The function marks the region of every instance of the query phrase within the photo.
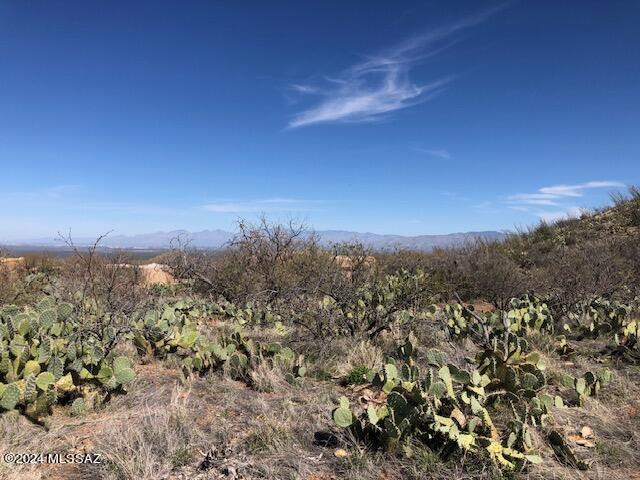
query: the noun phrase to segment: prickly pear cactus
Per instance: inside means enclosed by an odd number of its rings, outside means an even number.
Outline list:
[[[417,371],[415,359],[417,348],[415,339],[410,337],[398,348],[398,360],[385,364],[375,376],[373,386],[380,389],[380,395],[386,397],[385,405],[370,403],[359,413],[351,409],[349,400],[344,396],[332,413],[333,420],[338,427],[350,429],[354,436],[368,444],[390,451],[406,450],[413,441],[421,441],[435,448],[453,448],[465,451],[482,451],[502,469],[517,469],[527,462],[536,463],[541,459],[532,453],[533,445],[528,429],[530,415],[529,400],[524,399],[525,407],[510,399],[515,420],[508,424],[505,432],[500,432],[492,420],[489,410],[494,402],[493,388],[500,388],[500,379],[492,376],[494,371],[488,368],[469,371],[462,369],[451,363],[447,364],[443,354],[435,350],[428,351],[427,357],[430,367],[424,375]],[[533,368],[525,367],[520,378],[527,388],[538,388],[540,380],[533,372]],[[545,396],[543,401],[538,400],[541,416],[548,401]],[[520,359],[524,365],[533,365],[536,358]]]
[[[81,325],[74,316],[74,309],[71,304],[57,301],[53,296],[47,296],[40,301],[35,308],[4,306],[0,311],[0,411],[17,409],[29,416],[37,418],[47,415],[56,402],[72,403],[76,399],[84,396],[84,388],[89,385],[96,385],[103,391],[123,391],[135,376],[130,360],[123,357],[114,358],[109,351],[117,339],[114,328],[108,326],[96,335],[81,335]],[[107,377],[104,372],[110,372]]]

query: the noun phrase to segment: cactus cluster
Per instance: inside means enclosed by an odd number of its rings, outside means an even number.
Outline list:
[[[477,361],[480,372],[487,375],[499,384],[500,389],[512,396],[524,396],[532,399],[546,384],[546,379],[544,373],[545,366],[537,352],[529,352],[529,346],[526,340],[508,332],[500,342],[497,337],[493,339],[492,348],[481,351],[478,355]]]
[[[566,329],[570,331],[575,330],[582,334],[597,338],[598,336],[612,332],[615,334],[621,331],[631,316],[638,308],[632,303],[626,304],[616,300],[612,300],[600,297],[587,301],[578,303],[569,313],[568,318],[571,324],[567,324]]]
[[[393,451],[406,448],[413,441],[419,441],[430,447],[447,450],[484,451],[499,467],[507,469],[520,468],[524,463],[542,461],[534,452],[531,429],[548,425],[547,418],[556,408],[566,408],[566,403],[558,393],[567,394],[561,387],[575,391],[581,404],[586,397],[596,395],[602,387],[611,381],[612,373],[606,369],[596,372],[587,372],[581,377],[564,376],[560,384],[549,385],[545,373],[545,366],[539,354],[531,349],[526,339],[504,328],[499,335],[492,332],[475,359],[475,368],[467,370],[448,362],[444,354],[436,349],[428,350],[424,356],[428,369],[421,373],[416,361],[416,338],[411,334],[399,348],[396,357],[388,359],[387,363],[369,379],[372,386],[380,391],[377,401],[368,404],[366,396],[363,410],[352,409],[348,398],[342,397],[333,412],[334,422],[340,427],[350,429],[354,436],[370,445]],[[586,464],[579,459],[559,433],[552,431],[546,436],[550,445],[560,459],[579,468],[586,468]],[[499,425],[492,420],[492,412],[502,412]],[[535,332],[546,329],[543,323],[533,324]],[[527,333],[528,319],[518,332]],[[505,421],[504,413],[510,413],[511,418]],[[382,404],[378,403],[380,396],[386,401]]]
[[[47,415],[56,402],[70,402],[83,397],[86,405],[94,405],[102,400],[109,391],[122,390],[136,377],[130,361],[124,357],[115,357],[108,348],[114,339],[115,331],[108,326],[99,335],[85,330],[75,316],[73,304],[58,301],[50,296],[41,300],[35,308],[20,308],[9,305],[0,309],[0,408],[4,410],[19,409],[28,416],[37,419]]]
[[[323,318],[331,319],[327,334],[355,336],[364,335],[373,338],[394,326],[405,325],[416,319],[419,314],[414,304],[425,288],[424,284],[428,276],[422,270],[413,273],[401,270],[392,275],[388,275],[366,284],[357,289],[349,298],[336,298],[328,295],[324,296],[317,304],[319,308],[319,313]]]
[[[613,339],[615,346],[609,349],[611,353],[621,354],[630,358],[634,361],[638,361],[638,337],[640,310],[640,301],[638,297],[628,303],[624,303],[620,301],[599,297],[576,304],[568,314],[564,328],[568,333],[573,335],[577,340],[586,336],[596,338],[605,335]]]
[[[233,319],[236,323],[241,325],[250,324],[257,325],[266,324],[271,325],[281,320],[281,316],[274,312],[270,306],[259,306],[250,302],[241,307],[220,298],[214,307],[218,314]]]
[[[554,329],[554,319],[546,303],[539,298],[531,295],[524,295],[523,297],[511,299],[507,316],[509,323],[509,331],[518,334],[527,334],[544,332],[553,333]]]
[[[537,462],[540,458],[533,454],[527,419],[515,416],[508,432],[499,432],[491,417],[488,409],[494,402],[491,391],[498,386],[499,381],[478,369],[467,371],[447,362],[443,353],[436,350],[427,351],[429,369],[422,375],[415,361],[416,349],[415,340],[411,335],[398,350],[397,359],[392,359],[372,378],[372,383],[386,395],[385,405],[369,404],[359,415],[351,409],[349,400],[345,397],[341,398],[339,406],[333,411],[333,419],[338,426],[350,429],[356,437],[368,443],[393,451],[405,446],[410,439],[417,440],[434,447],[446,446],[471,451],[483,450],[502,467],[512,469],[526,461]]]
[[[165,305],[161,311],[155,310],[147,312],[135,322],[131,336],[140,354],[161,358],[170,357],[176,358],[182,367],[185,377],[193,372],[202,374],[208,371],[223,368],[234,378],[249,380],[248,371],[259,363],[268,361],[278,365],[285,373],[287,380],[293,383],[306,374],[303,357],[295,354],[292,350],[277,343],[262,344],[247,337],[242,328],[243,321],[239,321],[233,334],[213,340],[199,331],[198,325],[203,318],[212,314],[227,315],[236,320],[246,318],[247,310],[234,310],[229,303],[221,310],[220,304],[191,305],[184,300],[176,303]]]
[[[450,304],[446,304],[443,309],[447,324],[447,327],[451,336],[455,338],[465,338],[470,332],[470,325],[478,321],[471,313],[473,310],[473,306],[465,307],[458,303],[454,303]]]
[[[238,327],[227,341],[235,347],[233,352],[228,358],[225,365],[232,377],[250,382],[249,372],[261,364],[267,362],[285,372],[285,378],[289,383],[296,384],[306,373],[304,355],[297,355],[290,347],[284,347],[278,342],[264,343],[255,341],[247,337],[248,336]]]
[[[195,372],[202,373],[212,369],[225,368],[235,378],[249,380],[249,370],[263,362],[269,362],[281,368],[289,382],[296,383],[306,372],[304,358],[278,343],[263,344],[249,339],[239,326],[249,320],[272,321],[267,310],[239,308],[227,302],[210,303],[180,300],[157,309],[133,314],[130,319],[131,326],[123,332],[117,331],[110,323],[97,327],[95,321],[89,329],[79,320],[72,304],[47,296],[34,307],[3,306],[0,310],[0,410],[20,409],[24,413],[37,419],[47,415],[55,403],[71,404],[71,414],[79,414],[102,402],[111,391],[126,391],[126,386],[136,377],[130,358],[114,356],[113,347],[121,337],[131,339],[140,354],[161,358],[174,357],[179,361],[185,375]],[[199,322],[211,315],[223,315],[235,320],[238,326],[233,334],[213,340],[199,332]],[[89,302],[82,306],[84,319],[105,315],[102,306]]]
[[[554,319],[546,303],[539,298],[532,295],[524,295],[523,297],[510,299],[509,309],[483,313],[475,312],[473,305],[465,305],[455,302],[444,305],[441,309],[434,305],[432,308],[439,311],[445,322],[451,337],[458,339],[465,338],[473,334],[488,338],[503,335],[505,331],[519,335],[526,335],[543,332],[554,333]]]

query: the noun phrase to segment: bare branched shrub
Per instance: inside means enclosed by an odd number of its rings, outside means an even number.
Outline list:
[[[223,252],[210,252],[192,249],[184,246],[175,249],[170,263],[178,277],[193,279],[196,291],[214,296],[222,296],[232,301],[242,303],[250,300],[272,304],[287,301],[296,296],[316,292],[320,289],[320,285],[332,267],[332,257],[319,246],[317,237],[313,233],[306,231],[304,225],[294,222],[283,225],[270,223],[264,216],[256,225],[242,221],[239,224],[239,232]]]
[[[362,283],[354,283],[344,278],[340,281],[330,284],[327,289],[322,291],[323,296],[319,298],[302,298],[294,304],[291,316],[303,332],[314,338],[329,338],[342,335],[353,337],[373,338],[390,329],[396,324],[408,321],[413,313],[431,297],[430,285],[427,276],[422,272],[414,274],[404,271],[393,275],[373,275]]]
[[[580,302],[587,301],[601,296],[610,298],[623,291],[624,287],[629,285],[634,272],[625,258],[625,251],[632,256],[637,252],[637,248],[627,242],[615,239],[594,242],[582,243],[573,247],[558,249],[549,254],[540,266],[542,274],[538,278],[539,284],[537,290],[551,297],[551,304],[558,315],[564,313]]]
[[[151,297],[140,281],[141,277],[137,267],[128,263],[128,257],[121,252],[105,255],[99,254],[98,247],[104,235],[96,240],[93,245],[86,249],[77,248],[70,236],[62,237],[75,254],[67,259],[61,273],[59,287],[62,294],[67,300],[75,305],[75,311],[82,326],[80,335],[89,335],[95,337],[101,341],[107,354],[112,349],[116,347],[120,338],[131,330],[131,315],[150,301]]]
[[[432,292],[442,300],[453,299],[456,292],[466,298],[471,295],[469,280],[462,261],[465,253],[473,250],[468,245],[462,247],[436,248],[428,253],[402,249],[378,255],[381,270],[390,274],[403,270],[414,273],[421,271],[428,273]]]
[[[504,309],[512,297],[516,297],[526,291],[525,274],[513,260],[507,256],[501,243],[479,240],[475,244],[460,251],[460,270],[463,274],[469,286],[469,296],[477,298],[483,298],[493,304],[500,309]]]
[[[392,251],[383,252],[375,255],[379,262],[380,269],[386,273],[391,274],[401,270],[406,270],[412,272],[420,270],[427,271],[432,263],[433,253],[413,250],[403,248],[399,248]]]
[[[77,247],[70,236],[62,237],[68,246],[73,249],[73,255],[67,259],[62,272],[63,285],[67,293],[76,304],[83,317],[87,315],[89,310],[93,311],[98,305],[103,311],[113,315],[127,315],[136,310],[146,299],[146,293],[141,287],[141,275],[139,269],[130,263],[130,258],[126,253],[119,251],[108,254],[100,254],[98,247],[106,235],[102,235],[88,249],[82,249]]]
[[[336,267],[342,271],[342,275],[335,277],[338,279],[344,279],[348,283],[356,285],[361,285],[373,278],[378,273],[377,260],[372,249],[358,242],[339,243],[333,247],[333,258],[332,260]]]
[[[0,304],[8,303],[15,295],[15,290],[13,284],[13,275],[10,269],[4,262],[0,261]],[[6,256],[6,252],[0,251],[0,259]]]
[[[60,272],[61,262],[42,252],[41,254],[29,254],[24,256],[23,268],[28,272],[37,272],[49,275],[56,275]]]
[[[633,227],[640,227],[640,188],[636,186],[630,186],[627,195],[619,192],[615,192],[610,195],[615,207],[616,207],[624,211],[627,225]]]
[[[457,248],[450,248],[446,249],[436,249],[429,255],[425,271],[428,272],[434,293],[438,294],[443,300],[452,299],[456,293],[469,297],[471,288],[469,279],[461,263],[462,257],[461,252],[464,250]]]

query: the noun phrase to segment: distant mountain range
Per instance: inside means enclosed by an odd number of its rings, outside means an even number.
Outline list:
[[[490,231],[455,233],[442,235],[427,235],[413,236],[391,235],[334,230],[316,231],[322,244],[326,246],[344,242],[358,242],[376,250],[387,250],[397,248],[403,248],[426,251],[439,247],[459,246],[468,241],[478,238],[496,240],[504,238],[505,234],[497,231]],[[138,249],[165,249],[170,248],[177,238],[183,242],[188,241],[191,247],[207,249],[218,249],[223,247],[234,237],[234,233],[222,230],[205,230],[198,232],[191,232],[184,230],[133,235],[115,235],[106,237],[100,244],[102,247],[111,248]],[[47,239],[34,239],[11,243],[15,246],[52,247],[61,247],[65,246],[61,240]],[[82,247],[91,245],[95,242],[95,238],[73,238],[76,246]]]

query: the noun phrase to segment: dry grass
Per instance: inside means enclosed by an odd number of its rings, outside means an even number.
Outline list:
[[[193,418],[186,407],[186,397],[182,389],[176,387],[168,405],[154,406],[145,406],[133,423],[127,419],[110,423],[97,437],[96,448],[104,452],[105,464],[100,471],[100,478],[107,480],[131,479],[148,480],[166,477],[177,467],[181,467],[190,463],[194,456],[193,448],[196,436]]]
[[[48,450],[52,450],[58,442],[55,437],[55,433],[42,431],[42,429],[32,424],[25,418],[16,414],[5,414],[0,416],[0,458],[4,458],[4,454],[29,453],[42,452],[42,445],[46,445]],[[35,479],[42,478],[41,473],[37,471],[37,466],[33,465],[12,465],[2,461],[0,464],[0,478],[8,480]]]
[[[378,368],[383,364],[385,359],[383,350],[372,342],[368,340],[357,342],[354,347],[349,350],[344,361],[344,368],[348,371],[357,367],[364,367],[370,369],[374,369]]]
[[[249,379],[253,388],[260,392],[265,392],[269,393],[286,388],[287,382],[285,379],[284,373],[278,365],[271,362],[265,362],[261,362],[249,372]]]

